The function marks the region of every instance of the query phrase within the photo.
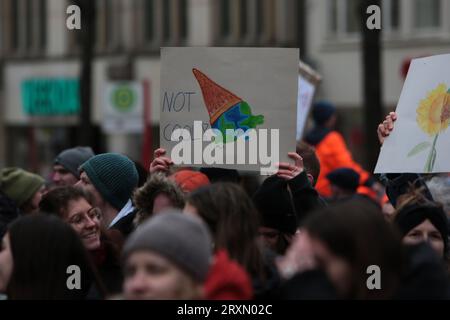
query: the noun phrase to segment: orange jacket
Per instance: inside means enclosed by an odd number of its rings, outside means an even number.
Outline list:
[[[315,187],[322,196],[329,197],[331,196],[331,191],[329,182],[326,178],[327,174],[336,169],[343,167],[351,168],[360,174],[360,184],[364,184],[370,176],[370,174],[354,161],[349,151],[341,134],[336,131],[332,131],[327,134],[323,140],[316,145],[316,153],[320,163],[320,174]]]

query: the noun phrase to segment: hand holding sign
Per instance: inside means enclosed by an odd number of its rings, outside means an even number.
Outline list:
[[[169,158],[164,156],[166,154],[166,150],[162,148],[159,148],[154,151],[154,159],[150,165],[150,169],[149,170],[151,174],[158,172],[161,172],[168,173],[170,169],[171,168],[169,167],[173,165],[173,161]]]
[[[397,114],[394,112],[390,112],[382,123],[380,123],[377,129],[377,133],[379,141],[381,145],[384,143],[385,138],[389,136],[392,131],[394,127],[394,123],[397,119]]]
[[[401,173],[405,172],[422,173],[450,172],[450,155],[449,151],[450,132],[448,128],[450,124],[450,54],[444,54],[425,58],[413,59],[399,100],[395,114],[390,114],[377,131],[380,142],[382,146],[375,173]],[[396,130],[392,132],[394,121]],[[388,135],[390,139],[385,139]]]
[[[283,162],[279,163],[278,166],[277,176],[286,180],[288,180],[292,179],[304,171],[303,159],[300,155],[295,152],[288,152],[288,157],[294,160],[295,164],[294,165],[289,163]]]

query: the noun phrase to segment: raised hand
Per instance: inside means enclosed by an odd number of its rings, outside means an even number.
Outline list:
[[[397,119],[397,114],[394,112],[390,112],[382,123],[380,123],[377,129],[377,133],[379,141],[381,145],[383,144],[386,137],[388,137],[394,128],[394,123]]]
[[[288,163],[284,162],[279,163],[278,166],[277,176],[286,180],[289,180],[295,177],[304,171],[303,158],[295,152],[289,152],[288,155],[289,158],[293,159],[295,163],[293,164]]]
[[[162,148],[159,148],[154,151],[154,159],[150,165],[150,169],[149,170],[151,174],[158,172],[161,172],[168,173],[170,169],[170,166],[173,165],[173,161],[168,157],[164,156],[166,154],[166,150]]]

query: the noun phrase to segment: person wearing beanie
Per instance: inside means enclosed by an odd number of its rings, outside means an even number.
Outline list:
[[[337,119],[335,106],[331,103],[327,101],[319,101],[313,105],[312,112],[315,125],[313,129],[306,134],[305,141],[316,148],[316,154],[319,159],[320,165],[320,173],[315,187],[321,196],[328,197],[332,195],[330,184],[327,178],[328,173],[340,167],[347,167],[353,169],[360,175],[360,179],[359,183],[362,185],[366,184],[371,187],[374,183],[369,173],[362,168],[359,164],[354,161],[342,135],[334,129]]]
[[[336,109],[334,105],[330,102],[328,101],[320,101],[316,103],[315,103],[313,107],[312,113],[314,122],[318,125],[322,126],[326,126],[328,122],[329,123],[328,127],[334,126],[336,122]]]
[[[198,218],[189,216],[179,211],[173,210],[154,216],[138,227],[130,236],[126,242],[122,253],[124,264],[124,299],[171,299],[200,299],[204,297],[203,286],[211,266],[212,254],[212,241],[207,228]]]
[[[407,204],[398,210],[394,217],[394,222],[400,231],[403,239],[403,243],[408,244],[416,244],[422,242],[427,242],[441,258],[448,261],[448,238],[449,234],[447,217],[442,207],[436,203],[429,201],[425,203],[411,203]]]
[[[298,228],[309,213],[316,209],[323,207],[325,204],[312,185],[313,179],[303,164],[303,159],[297,152],[292,152],[287,155],[295,161],[295,165],[288,163],[280,163],[277,174],[269,177],[265,180],[255,193],[252,199],[261,216],[261,224],[259,232],[264,244],[270,249],[278,254],[284,254]]]
[[[37,212],[39,209],[39,203],[41,199],[45,181],[43,178],[36,174],[24,170],[20,168],[12,167],[5,168],[0,171],[0,188],[3,193],[12,200],[13,200],[23,214],[29,214]]]
[[[52,182],[57,186],[67,186],[76,184],[80,178],[78,168],[85,162],[95,155],[93,151],[90,147],[86,147],[76,146],[78,147],[63,150],[62,152],[58,154],[54,160],[53,169]]]
[[[345,199],[354,196],[357,192],[359,184],[360,175],[353,169],[344,167],[336,169],[328,173],[326,177],[330,183],[330,187],[332,191],[332,198],[335,200]]]
[[[289,245],[298,227],[298,223],[296,214],[292,199],[287,187],[287,183],[283,180],[275,176],[266,179],[253,196],[253,201],[260,214],[261,220],[261,224],[259,228],[259,234],[265,246],[269,249],[278,254],[282,255]]]
[[[103,227],[108,228],[117,229],[126,237],[134,230],[133,220],[136,213],[131,200],[132,193],[138,184],[138,174],[134,162],[127,157],[123,155],[115,153],[105,153],[94,156],[82,164],[80,168],[80,179],[76,186],[80,187],[93,196],[93,205],[101,209],[103,216]]]

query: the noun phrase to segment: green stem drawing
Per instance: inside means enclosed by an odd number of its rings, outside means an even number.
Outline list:
[[[434,165],[436,159],[436,155],[437,153],[435,147],[439,134],[436,134],[434,138],[432,146],[426,162],[424,171],[427,173],[431,173],[433,171]]]

